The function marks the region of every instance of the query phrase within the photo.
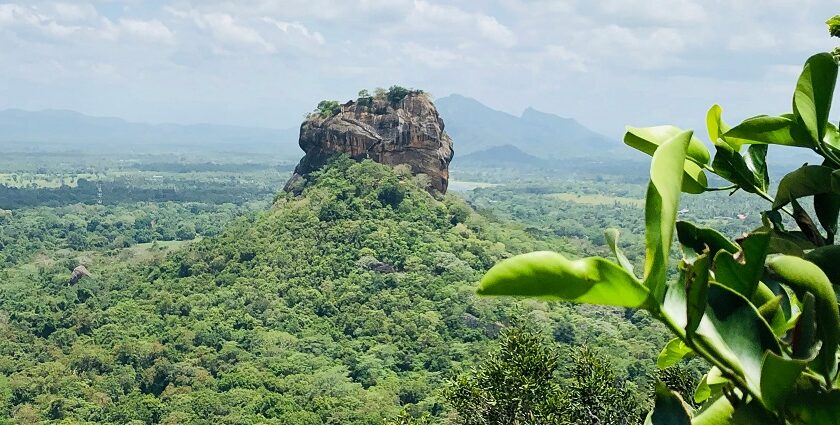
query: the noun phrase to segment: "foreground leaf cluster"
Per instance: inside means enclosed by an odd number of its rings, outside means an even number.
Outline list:
[[[715,150],[714,156],[693,133],[671,126],[626,129],[625,143],[652,156],[645,208],[645,264],[639,276],[619,248],[617,231],[608,230],[606,236],[617,262],[595,257],[571,260],[555,252],[532,252],[499,263],[484,276],[477,293],[484,295],[511,295],[645,309],[669,328],[675,338],[664,347],[657,365],[668,367],[691,355],[703,358],[711,366],[692,397],[701,407],[694,409],[679,395],[663,386],[657,390],[655,404],[646,421],[652,424],[716,424],[720,423],[805,424],[840,424],[840,390],[838,386],[838,346],[840,342],[840,315],[836,290],[840,282],[840,246],[834,245],[840,208],[840,132],[828,119],[839,66],[831,53],[819,53],[807,59],[796,85],[791,113],[778,116],[758,115],[731,127],[722,120],[722,109],[716,104],[707,113],[708,136]],[[733,241],[714,229],[676,220],[681,193],[695,194],[716,190],[742,190],[768,200],[761,227]],[[782,177],[772,197],[766,157],[770,145],[811,150],[822,157],[822,165],[806,165]],[[679,279],[668,280],[669,267],[674,266],[670,253],[675,235],[682,255],[677,265]],[[732,184],[724,188],[709,187],[708,172]],[[807,198],[812,202],[816,221],[800,203]]]

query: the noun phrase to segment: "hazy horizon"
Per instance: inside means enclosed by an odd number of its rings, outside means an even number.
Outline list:
[[[396,84],[423,89],[439,97],[454,93],[474,98],[489,107],[516,115],[527,107],[569,118],[612,138],[619,138],[625,126],[671,123],[700,129],[706,109],[713,103],[723,104],[725,117],[730,123],[759,112],[787,112],[798,72],[809,53],[834,48],[822,22],[835,12],[830,1],[647,1],[628,0],[599,2],[502,0],[487,2],[404,0],[249,2],[134,1],[116,2],[101,0],[71,4],[45,1],[0,3],[0,68],[6,77],[0,85],[0,109],[67,109],[94,116],[113,116],[134,122],[194,124],[203,123],[272,128],[291,128],[321,99],[350,99],[359,89]]]

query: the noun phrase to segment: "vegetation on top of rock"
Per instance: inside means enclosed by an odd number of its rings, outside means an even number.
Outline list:
[[[314,112],[319,116],[323,118],[329,118],[334,116],[338,114],[341,110],[341,106],[338,101],[332,100],[321,100],[318,104]]]

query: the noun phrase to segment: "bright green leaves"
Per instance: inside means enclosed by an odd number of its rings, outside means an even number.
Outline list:
[[[683,358],[692,353],[692,351],[680,338],[672,338],[660,352],[657,361],[657,367],[660,369],[665,369],[675,365],[680,362]]]
[[[645,420],[645,425],[691,425],[691,420],[687,407],[680,396],[667,388],[664,384],[658,383],[656,387],[655,394],[654,407]]]
[[[757,116],[746,120],[724,133],[723,138],[731,144],[739,146],[745,144],[771,144],[804,147],[813,147],[813,142],[802,134],[801,128],[793,117],[781,116]]]
[[[742,250],[734,255],[727,252],[719,252],[714,259],[716,281],[737,292],[748,299],[752,298],[764,270],[764,264],[767,250],[770,240],[769,232],[754,232],[742,241]]]
[[[625,136],[625,143],[647,154],[652,156],[659,146],[669,140],[686,131],[674,126],[658,126],[644,128],[628,127]],[[710,154],[703,142],[696,138],[692,137],[686,150],[686,159],[702,166],[708,164],[710,159]]]
[[[814,249],[805,254],[804,258],[809,261],[817,265],[826,275],[834,285],[840,285],[840,246],[836,245],[829,245]]]
[[[634,275],[634,266],[626,257],[618,245],[619,231],[616,229],[607,229],[605,232],[605,240],[615,256],[618,262],[626,271],[632,275]]]
[[[708,252],[694,259],[696,260],[691,264],[686,263],[682,266],[686,269],[681,274],[686,293],[686,320],[685,331],[690,339],[701,322],[707,306],[707,297],[709,284],[710,266],[710,258]]]
[[[680,243],[686,247],[690,248],[698,254],[708,250],[713,254],[721,250],[734,254],[740,250],[739,246],[720,233],[713,229],[705,226],[700,226],[684,221],[678,221],[676,224],[677,237]]]
[[[820,372],[824,375],[827,382],[833,381],[837,368],[836,352],[840,341],[840,314],[835,293],[831,283],[819,267],[815,264],[801,258],[781,255],[767,260],[767,267],[800,294],[809,293],[815,297],[816,303],[816,313],[817,331],[822,342],[819,354],[815,361]]]
[[[828,24],[829,32],[830,36],[835,37],[840,37],[840,15],[835,15],[826,21],[827,26]]]
[[[807,366],[808,360],[787,359],[768,351],[765,357],[762,365],[760,383],[761,394],[763,403],[768,409],[775,410],[781,408],[795,386],[794,385]]]
[[[640,307],[648,300],[648,291],[637,279],[620,266],[601,258],[593,257],[572,261],[557,253],[544,251],[520,255],[503,261],[491,268],[481,281],[477,293],[480,295],[537,297],[552,300],[561,300],[626,307]]]
[[[840,215],[840,132],[828,119],[839,66],[829,53],[809,57],[799,78],[793,98],[793,113],[776,116],[758,115],[730,128],[722,119],[722,109],[716,104],[707,112],[706,125],[715,153],[713,161],[704,143],[676,127],[627,128],[624,143],[652,156],[645,208],[645,259],[642,283],[633,274],[633,266],[618,246],[618,231],[608,230],[604,236],[618,263],[595,258],[572,261],[553,253],[534,253],[504,261],[492,269],[482,281],[478,292],[484,295],[518,295],[622,306],[642,306],[670,328],[675,337],[661,351],[656,365],[664,368],[675,364],[688,355],[699,355],[714,365],[698,387],[695,400],[706,403],[692,419],[680,398],[665,388],[657,388],[655,406],[646,423],[688,424],[777,423],[781,419],[796,423],[840,423],[839,392],[831,389],[838,377],[837,350],[840,345],[840,312],[833,282],[840,285],[840,247],[833,245]],[[681,192],[700,193],[708,190],[705,172],[710,171],[735,185],[729,186],[769,199],[770,182],[766,157],[769,145],[807,148],[824,157],[823,165],[805,165],[781,179],[771,210],[762,213],[763,227],[735,242],[711,228],[675,221]],[[679,264],[679,280],[668,282],[671,245],[675,230],[685,257]],[[824,237],[798,199],[813,196],[816,218],[828,236]],[[798,231],[786,231],[781,213],[788,214],[799,227]],[[812,409],[805,393],[823,401]],[[829,20],[840,29],[840,19]]]
[[[820,53],[809,58],[806,62],[797,84],[793,100],[793,109],[796,116],[806,129],[814,145],[821,144],[824,136],[838,72],[838,66],[831,54],[827,53]]]
[[[755,143],[738,138],[737,132],[731,137],[724,137],[731,129],[723,122],[721,116],[722,110],[719,105],[712,105],[707,114],[707,126],[710,139],[715,146],[716,151],[712,166],[715,174],[735,184],[744,190],[751,193],[765,193],[769,185],[769,176],[766,163],[767,146],[763,144],[750,144],[746,154],[741,155],[740,150],[743,143]]]
[[[702,403],[704,402],[714,395],[718,395],[723,387],[724,387],[732,383],[722,375],[721,370],[716,367],[712,367],[700,380],[694,394],[694,401],[697,403]]]
[[[692,132],[688,131],[677,134],[660,146],[653,155],[650,171],[650,182],[648,186],[645,209],[646,239],[646,253],[644,274],[645,284],[658,303],[664,298],[668,263],[679,201],[683,166],[692,137]]]
[[[824,193],[829,193],[831,189],[832,174],[834,170],[826,166],[806,165],[784,176],[780,182],[773,205],[773,209],[778,209],[799,198]]]
[[[703,338],[703,344],[737,373],[744,377],[747,384],[754,394],[758,394],[763,357],[766,351],[780,352],[780,347],[772,331],[755,308],[746,298],[724,286],[712,283],[709,288],[706,318],[697,331],[697,335]]]
[[[719,105],[715,104],[708,110],[706,120],[708,135],[713,144],[717,144],[723,134],[727,132],[730,128],[722,119],[722,109]],[[738,151],[740,145],[736,146],[732,146],[734,150]]]
[[[710,154],[703,142],[696,138],[691,137],[686,149],[686,153],[682,168],[683,176],[681,190],[687,193],[699,194],[704,192],[707,186],[707,178],[702,168],[710,163]],[[653,156],[660,146],[684,131],[674,126],[658,126],[643,128],[628,127],[623,140],[626,144],[649,155]]]

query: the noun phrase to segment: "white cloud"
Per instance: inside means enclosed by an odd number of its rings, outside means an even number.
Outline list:
[[[727,48],[732,51],[750,51],[771,49],[777,46],[778,42],[774,34],[768,31],[760,29],[756,29],[748,31],[737,33],[728,39]]]
[[[694,0],[606,0],[598,3],[603,11],[617,18],[640,21],[665,25],[684,24],[689,23],[698,24],[706,21],[707,15],[702,3]]]
[[[194,22],[198,28],[209,31],[212,36],[219,42],[228,47],[242,47],[253,48],[264,53],[274,53],[277,48],[267,41],[254,29],[240,23],[232,16],[228,14],[218,13],[210,13],[208,14],[193,14]]]
[[[435,4],[422,0],[415,0],[404,24],[400,23],[396,24],[394,28],[395,32],[403,32],[407,31],[452,34],[459,38],[473,38],[473,34],[478,34],[484,39],[502,47],[509,48],[515,46],[517,41],[514,33],[506,26],[500,23],[495,17],[481,13],[469,13],[457,7],[446,5]]]
[[[272,25],[287,35],[295,37],[299,37],[306,41],[312,42],[319,45],[325,44],[325,39],[318,31],[311,31],[305,26],[299,22],[288,22],[282,21],[269,17],[262,17],[263,21]]]
[[[560,62],[566,65],[571,69],[577,71],[586,71],[587,67],[585,58],[579,54],[561,45],[548,45],[539,53],[541,58],[550,61],[555,61]]]
[[[156,19],[147,21],[131,19],[119,19],[119,25],[120,31],[147,41],[171,44],[175,42],[175,34],[165,25],[160,21]]]
[[[67,22],[89,22],[98,19],[98,13],[95,8],[90,4],[53,3],[46,8],[53,12],[56,19]]]
[[[454,63],[463,59],[462,56],[449,50],[438,48],[428,48],[416,43],[405,43],[401,49],[407,60],[413,62],[420,64],[433,69],[441,69],[450,67]]]
[[[587,57],[598,58],[602,61],[621,67],[627,66],[639,69],[653,69],[667,67],[675,64],[680,59],[679,55],[689,44],[681,31],[669,28],[631,28],[615,25],[608,25],[591,29],[578,34],[579,42],[586,46]]]

